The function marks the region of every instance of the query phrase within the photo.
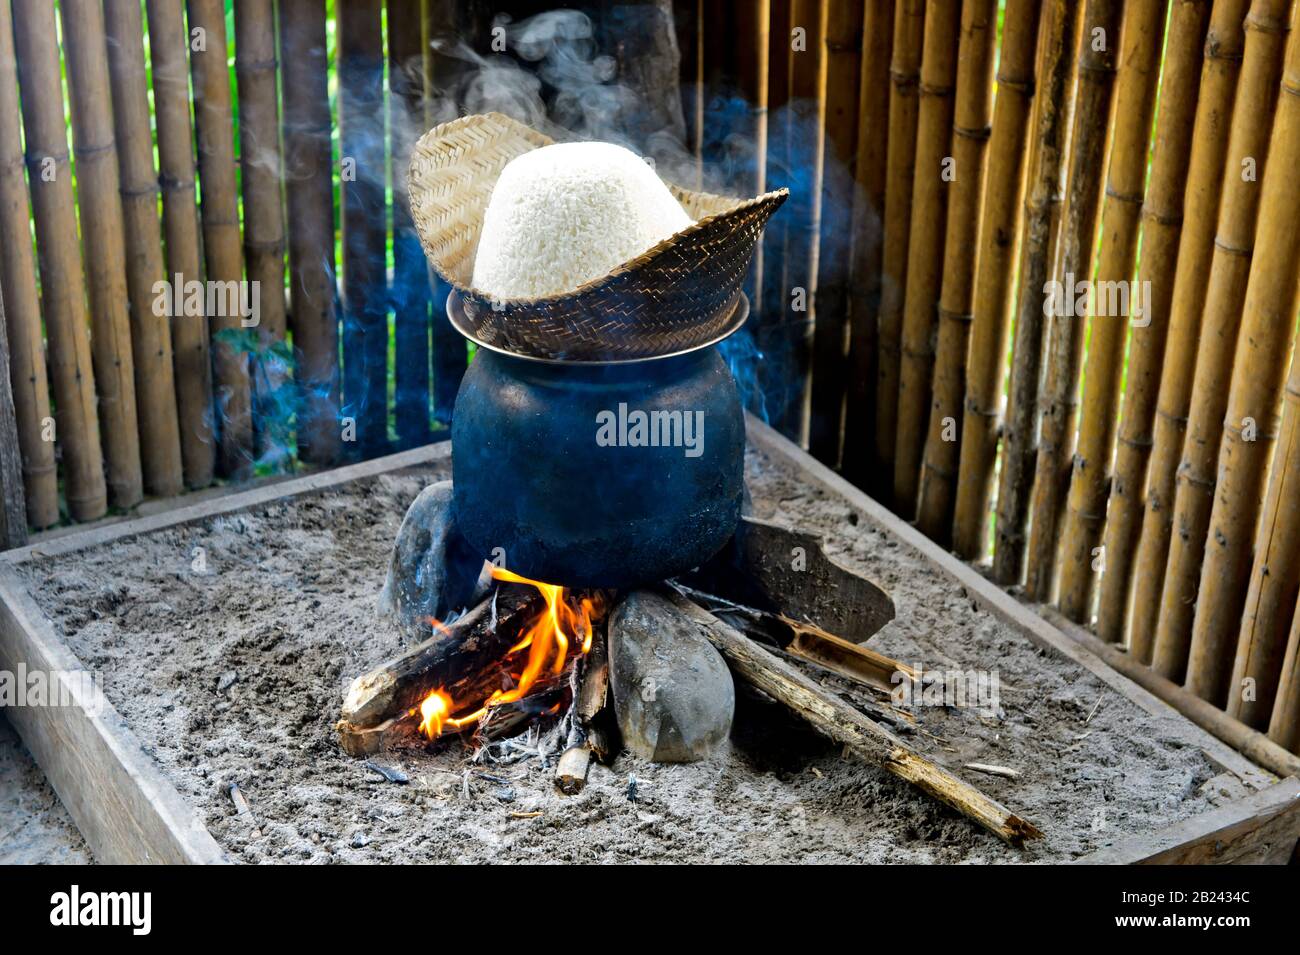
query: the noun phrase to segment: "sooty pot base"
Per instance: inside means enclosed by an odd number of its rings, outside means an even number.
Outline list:
[[[572,587],[625,587],[675,576],[707,560],[727,542],[739,520],[743,490],[744,420],[735,382],[715,345],[683,355],[617,364],[551,363],[523,359],[480,348],[462,381],[453,418],[454,509],[459,530],[477,551],[527,577]]]

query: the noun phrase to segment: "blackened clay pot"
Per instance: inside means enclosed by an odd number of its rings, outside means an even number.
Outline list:
[[[623,588],[675,576],[698,565],[719,551],[732,535],[740,517],[743,488],[744,419],[735,381],[715,344],[682,355],[612,364],[547,362],[525,359],[480,347],[461,384],[453,417],[453,496],[456,522],[465,539],[479,552],[526,577],[567,586]]]

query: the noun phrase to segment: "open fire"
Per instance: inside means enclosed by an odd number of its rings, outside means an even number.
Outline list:
[[[521,638],[505,654],[500,666],[503,676],[511,685],[494,691],[485,699],[455,699],[442,685],[430,691],[410,715],[420,715],[419,731],[429,739],[435,739],[448,731],[458,732],[477,725],[492,707],[525,699],[541,679],[562,675],[575,647],[578,656],[587,654],[591,649],[595,624],[603,615],[606,603],[600,594],[579,597],[571,594],[564,587],[530,579],[494,565],[491,576],[497,581],[530,585],[536,588],[545,599],[545,607],[524,629]],[[434,628],[443,634],[447,631],[439,621],[433,620]]]

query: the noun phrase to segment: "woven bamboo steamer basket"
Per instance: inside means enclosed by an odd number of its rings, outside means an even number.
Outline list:
[[[788,196],[786,188],[745,200],[686,190],[669,182],[665,184],[696,222],[603,276],[564,294],[528,299],[496,299],[470,286],[473,266],[487,204],[503,167],[518,155],[555,142],[551,138],[504,115],[490,113],[459,118],[430,129],[415,145],[408,171],[408,192],[414,224],[432,268],[461,294],[463,316],[475,341],[530,358],[603,361],[650,358],[689,350],[719,339],[739,301],[742,282],[765,223]]]

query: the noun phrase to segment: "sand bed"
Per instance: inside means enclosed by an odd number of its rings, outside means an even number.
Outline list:
[[[400,649],[403,641],[373,618],[389,547],[407,505],[427,482],[447,476],[447,466],[417,468],[20,567],[35,597],[82,663],[103,673],[105,692],[152,756],[234,860],[243,862],[814,861],[968,862],[1065,859],[1205,811],[1224,795],[1210,782],[1219,771],[1189,740],[1185,723],[1148,713],[1078,666],[1041,651],[1015,630],[975,606],[959,587],[837,498],[807,485],[784,463],[749,453],[748,468],[756,515],[823,534],[829,554],[873,578],[892,595],[898,615],[870,645],[925,669],[996,669],[1000,694],[998,709],[922,707],[909,742],[1044,829],[1047,839],[1019,853],[881,771],[846,760],[769,703],[742,691],[730,750],[715,760],[690,766],[655,766],[624,755],[610,768],[596,766],[583,794],[563,797],[552,786],[553,766],[535,758],[500,766],[473,765],[457,741],[388,754],[410,778],[409,786],[391,783],[338,749],[333,727],[347,682]],[[969,761],[1013,767],[1022,775],[1006,780],[961,769]],[[237,781],[253,806],[254,821],[237,817],[227,789]]]

